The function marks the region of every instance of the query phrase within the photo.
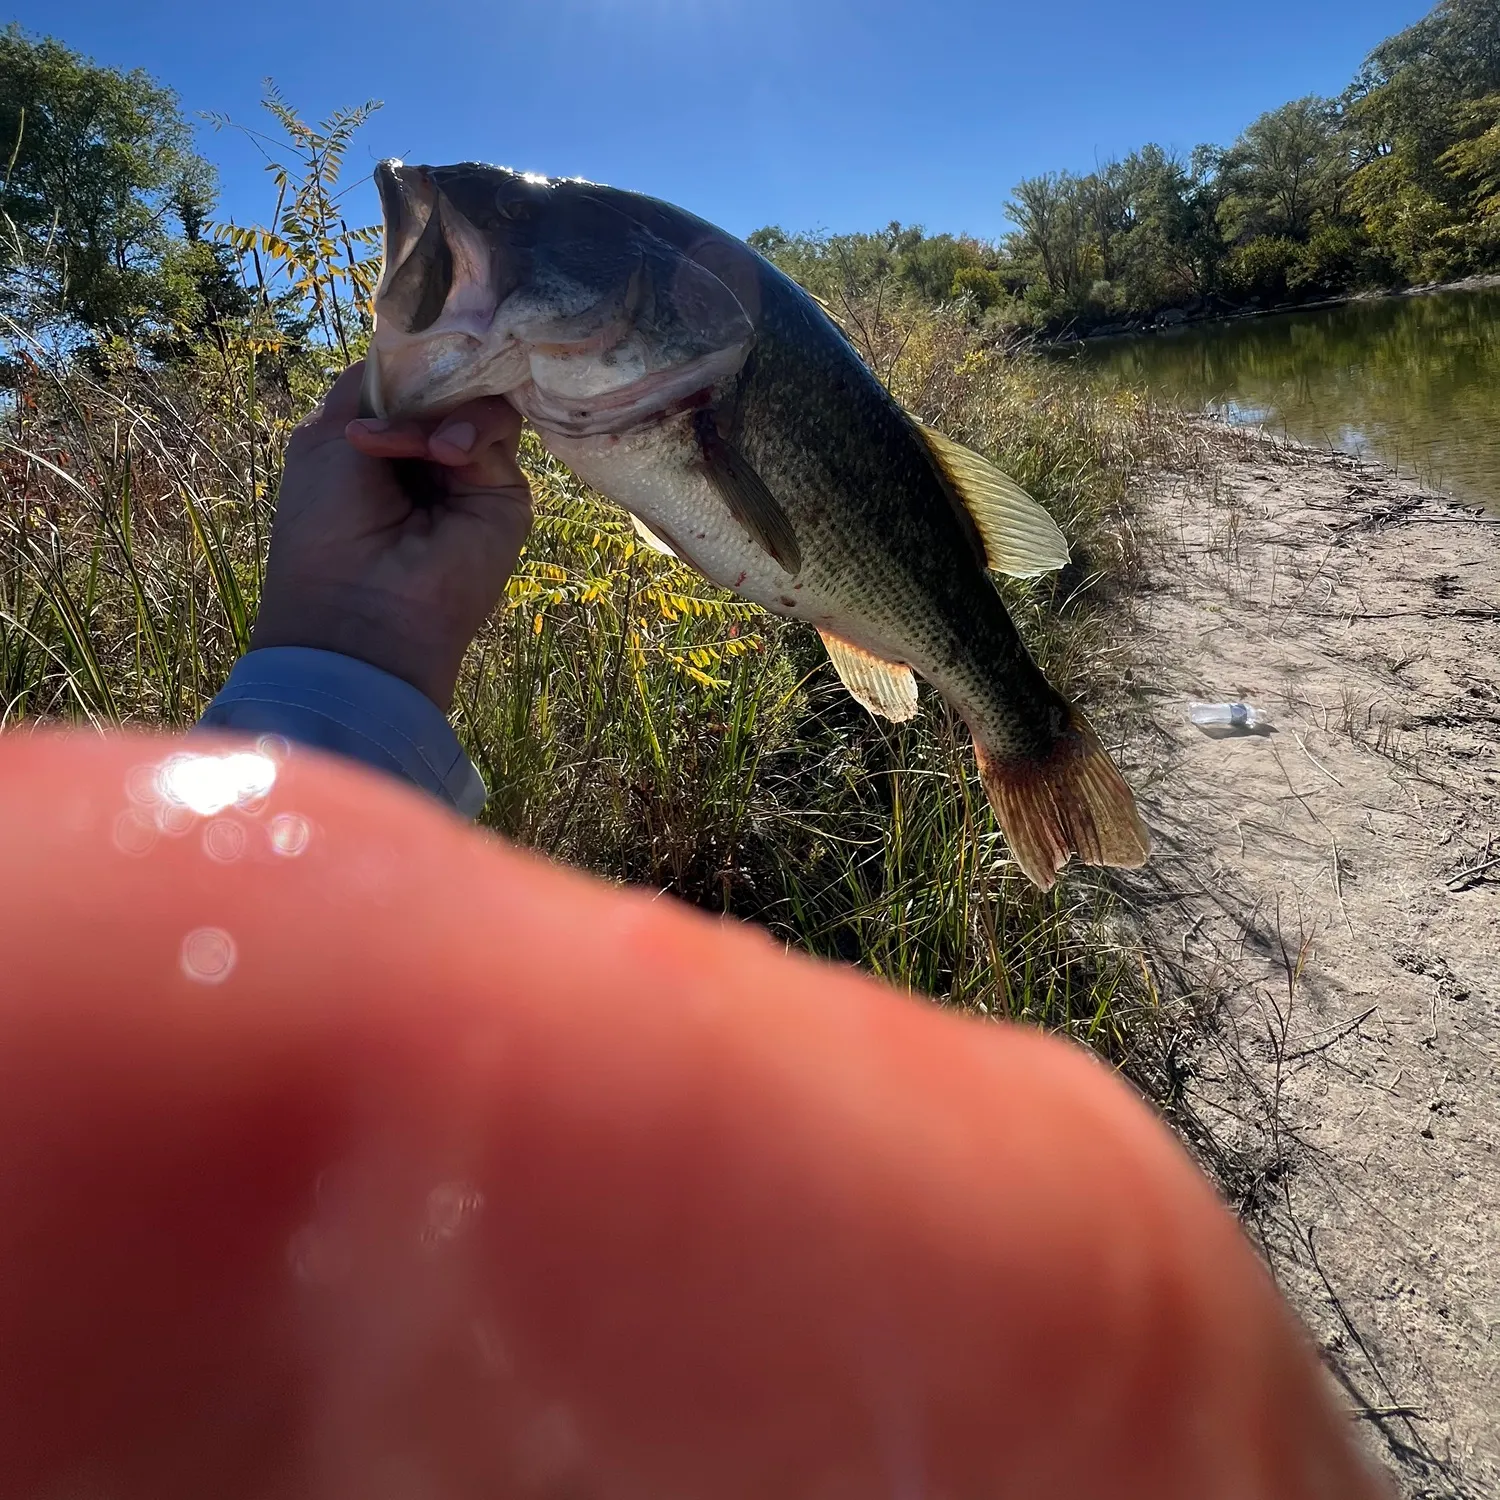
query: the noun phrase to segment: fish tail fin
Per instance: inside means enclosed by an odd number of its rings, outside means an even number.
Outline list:
[[[1133,793],[1093,730],[1077,711],[1070,711],[1070,722],[1045,759],[1006,758],[992,752],[977,733],[974,738],[979,775],[1017,864],[1032,883],[1044,890],[1051,888],[1059,871],[1075,853],[1087,865],[1135,868],[1144,864],[1150,853],[1150,840],[1135,803]]]

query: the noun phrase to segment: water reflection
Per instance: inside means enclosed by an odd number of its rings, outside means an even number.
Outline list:
[[[1301,441],[1380,459],[1427,484],[1500,511],[1500,289],[1379,300],[1088,345],[1077,358],[1109,379],[1147,385],[1174,402],[1220,413],[1232,422],[1263,425]]]

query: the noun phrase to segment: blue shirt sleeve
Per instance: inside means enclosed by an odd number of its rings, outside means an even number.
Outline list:
[[[272,647],[249,652],[236,663],[227,682],[199,720],[200,727],[252,734],[279,734],[291,742],[329,751],[394,775],[426,791],[467,817],[476,817],[487,801],[486,787],[440,708],[414,686],[372,665],[338,653],[306,647]]]

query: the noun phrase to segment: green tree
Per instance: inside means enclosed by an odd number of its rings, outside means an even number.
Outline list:
[[[1259,236],[1238,247],[1230,254],[1226,268],[1226,282],[1231,291],[1243,300],[1274,304],[1286,300],[1293,272],[1299,260],[1299,246],[1293,241],[1281,236]]]
[[[202,318],[217,289],[223,296],[225,263],[206,246],[188,253],[173,246],[202,222],[216,195],[214,170],[195,152],[175,95],[145,74],[101,67],[52,39],[28,37],[15,25],[0,33],[0,153],[8,163],[0,199],[0,304],[30,320],[62,320],[96,335],[134,335],[146,328],[168,326],[182,316]]]
[[[1371,112],[1386,115],[1394,134],[1443,115],[1443,100],[1456,104],[1500,89],[1500,9],[1490,0],[1442,0],[1427,17],[1377,47],[1366,65],[1359,91],[1369,99]]]
[[[1326,100],[1308,96],[1268,112],[1247,128],[1225,160],[1230,189],[1224,205],[1226,227],[1236,239],[1265,235],[1307,240],[1318,222],[1336,218],[1342,213],[1351,167],[1337,107]]]
[[[1457,114],[1461,138],[1439,158],[1439,165],[1468,191],[1474,206],[1481,215],[1492,216],[1500,213],[1500,91],[1462,105]]]
[[[973,237],[941,234],[921,237],[899,254],[895,273],[901,282],[918,300],[935,305],[946,303],[962,295],[966,287],[971,291],[990,286],[985,277],[993,275],[996,253]]]
[[[1134,206],[1125,169],[1117,162],[1110,162],[1077,181],[1079,204],[1097,275],[1105,282],[1114,282],[1120,270],[1122,249],[1135,223]]]
[[[1315,231],[1306,243],[1298,247],[1297,254],[1286,275],[1287,288],[1292,292],[1322,295],[1342,295],[1353,291],[1364,282],[1381,274],[1378,259],[1372,256],[1372,247],[1361,227],[1346,223],[1329,223]]]
[[[1127,157],[1121,168],[1129,207],[1129,230],[1123,249],[1120,279],[1127,308],[1141,315],[1206,296],[1216,287],[1224,249],[1217,223],[1218,195],[1204,196],[1207,184],[1200,179],[1197,167],[1190,168],[1158,145],[1150,144]]]
[[[967,265],[961,267],[955,274],[952,285],[952,292],[956,298],[968,297],[979,311],[984,312],[1003,303],[1007,295],[1006,284],[999,270],[980,265]]]
[[[1069,173],[1049,173],[1019,182],[1006,209],[1018,228],[1009,245],[1018,262],[1035,264],[1041,271],[1046,299],[1051,304],[1076,300],[1083,289],[1086,263],[1086,214],[1083,194],[1079,191],[1079,179]]]
[[[1491,0],[1442,0],[1426,18],[1376,48],[1349,94],[1348,114],[1358,140],[1360,167],[1351,196],[1373,239],[1410,278],[1432,279],[1500,265],[1500,238],[1489,221],[1485,139],[1490,127],[1483,100],[1500,92],[1500,7]]]
[[[893,221],[877,234],[791,235],[778,226],[767,226],[748,235],[748,243],[829,305],[846,310],[870,296],[898,298],[934,307],[966,298],[979,312],[1003,302],[1007,294],[998,248],[970,236],[926,235],[922,228]]]

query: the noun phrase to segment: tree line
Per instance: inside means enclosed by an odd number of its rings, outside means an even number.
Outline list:
[[[789,234],[777,226],[756,231],[750,242],[828,301],[856,301],[876,288],[926,301],[967,303],[974,316],[1001,326],[1084,332],[1217,311],[1262,308],[1500,272],[1500,5],[1494,0],[1443,0],[1425,19],[1378,46],[1342,96],[1294,100],[1259,117],[1228,148],[1202,144],[1184,157],[1153,143],[1083,174],[1063,170],[1022,180],[1006,206],[1016,230],[994,243],[894,224],[879,232],[838,235]]]

